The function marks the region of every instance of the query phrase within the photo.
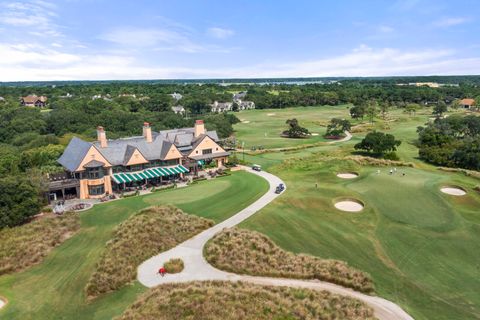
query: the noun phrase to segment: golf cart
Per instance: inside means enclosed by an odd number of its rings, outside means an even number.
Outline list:
[[[260,165],[255,164],[253,165],[252,166],[252,170],[259,171],[261,171],[262,170]]]
[[[276,188],[275,193],[278,194],[279,194],[285,190],[285,188],[284,184],[280,183],[282,184],[279,184]]]

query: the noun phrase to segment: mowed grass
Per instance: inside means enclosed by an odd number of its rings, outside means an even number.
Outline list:
[[[323,163],[314,159],[307,161],[300,161],[294,166],[272,166],[272,170],[286,182],[288,189],[281,197],[245,222],[241,226],[264,233],[284,249],[298,253],[308,253],[319,257],[342,260],[354,267],[367,272],[372,276],[377,294],[399,304],[416,319],[480,319],[480,254],[480,194],[472,189],[479,181],[459,174],[451,174],[438,171],[399,167],[395,176],[388,175],[388,168],[362,167],[343,161]],[[333,205],[335,200],[343,197],[355,197],[367,205],[361,213],[349,213],[336,210]],[[446,184],[462,185],[469,193],[463,197],[453,197],[440,192],[439,187]],[[336,172],[343,171],[359,171],[360,177],[353,180],[343,180],[336,177]],[[381,170],[380,175],[375,174],[377,169]]]
[[[309,144],[321,142],[332,141],[322,138],[326,131],[326,126],[331,118],[349,118],[349,114],[348,105],[334,106],[336,107],[328,106],[302,107],[281,109],[274,109],[252,110],[243,111],[235,115],[242,121],[234,126],[235,134],[237,140],[240,144],[244,141],[246,149],[261,146],[265,148],[271,148],[290,147],[305,144]],[[318,135],[303,139],[294,139],[284,138],[280,136],[282,132],[288,128],[285,120],[296,118],[301,126],[306,127],[310,132]]]
[[[115,227],[139,210],[157,204],[173,204],[188,213],[212,219],[218,222],[229,217],[245,206],[256,200],[268,190],[268,184],[263,178],[244,172],[236,172],[232,175],[198,183],[187,188],[175,189],[154,193],[146,196],[129,198],[99,205],[81,214],[81,228],[79,232],[49,254],[42,263],[23,272],[0,277],[0,294],[8,299],[9,303],[0,313],[0,319],[109,319],[122,313],[124,309],[136,299],[138,294],[146,290],[138,282],[97,299],[91,303],[86,302],[84,288],[97,262],[105,248],[105,244],[111,237]]]

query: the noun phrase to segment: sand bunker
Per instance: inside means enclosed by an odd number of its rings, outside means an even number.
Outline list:
[[[276,114],[274,113],[268,113],[267,116],[274,116]]]
[[[351,172],[353,173],[339,173],[338,172],[337,177],[344,179],[353,179],[358,177],[358,175],[359,174]]]
[[[247,124],[251,122],[247,120],[243,120],[245,121],[242,121],[242,123]]]
[[[343,200],[338,202],[337,202],[333,205],[338,209],[343,211],[352,212],[358,212],[363,210],[364,206],[360,201],[356,200]]]
[[[311,136],[317,136],[320,134],[318,133],[311,133]]]
[[[451,187],[443,187],[439,190],[444,193],[455,196],[462,196],[466,195],[466,191],[463,188],[454,186],[449,186]]]

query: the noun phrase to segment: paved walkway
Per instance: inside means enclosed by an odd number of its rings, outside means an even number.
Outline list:
[[[352,137],[351,133],[348,131],[346,131],[344,132],[346,136],[343,138],[338,140],[334,140],[326,143],[330,144],[336,144],[334,143],[349,141]]]
[[[207,280],[242,281],[263,285],[297,287],[328,291],[334,293],[359,299],[373,308],[377,318],[382,320],[413,319],[397,305],[387,300],[377,297],[368,295],[340,286],[331,283],[315,280],[302,280],[278,278],[261,277],[235,274],[222,271],[215,268],[206,261],[203,255],[203,249],[208,240],[223,229],[235,226],[255,213],[279,196],[274,193],[276,186],[283,181],[279,178],[264,171],[258,172],[245,167],[247,171],[265,178],[270,184],[269,191],[255,202],[235,215],[169,250],[147,260],[138,267],[137,279],[146,287],[153,287],[163,284]],[[158,273],[158,269],[171,258],[179,258],[183,260],[185,266],[183,272],[176,274],[168,274],[162,278]],[[351,136],[344,139],[350,140]]]

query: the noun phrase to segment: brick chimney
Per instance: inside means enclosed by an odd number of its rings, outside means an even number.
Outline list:
[[[152,131],[150,125],[150,123],[146,122],[144,122],[143,127],[143,135],[148,143],[152,142]]]
[[[196,120],[194,130],[194,137],[196,138],[201,135],[206,133],[205,129],[204,122],[203,120]]]
[[[106,148],[107,146],[107,141],[106,134],[103,127],[102,126],[98,126],[97,129],[97,139],[100,143],[101,148]]]

